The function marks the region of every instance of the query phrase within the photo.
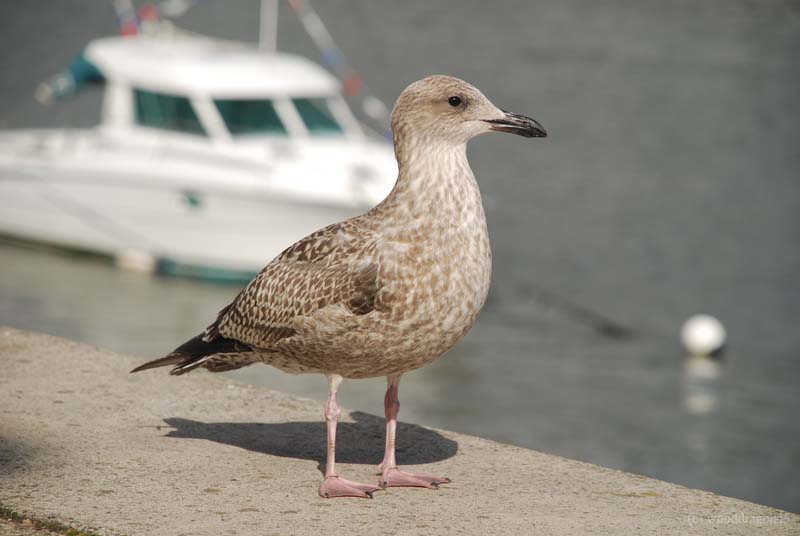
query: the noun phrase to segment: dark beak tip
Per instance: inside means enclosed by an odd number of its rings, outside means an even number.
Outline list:
[[[530,138],[542,138],[547,137],[547,133],[539,122],[526,116],[506,112],[505,118],[487,121],[491,126],[491,130],[511,133]]]
[[[531,126],[528,128],[513,132],[525,136],[523,137],[538,138],[546,138],[548,135],[544,128],[540,126]]]
[[[539,137],[544,138],[548,136],[547,132],[541,124],[537,120],[530,119],[531,125],[532,137]]]

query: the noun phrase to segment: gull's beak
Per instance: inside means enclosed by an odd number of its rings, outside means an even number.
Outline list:
[[[504,117],[499,119],[485,120],[485,122],[490,124],[490,130],[511,133],[527,137],[546,137],[547,134],[544,128],[534,119],[521,115],[508,112],[503,109]]]

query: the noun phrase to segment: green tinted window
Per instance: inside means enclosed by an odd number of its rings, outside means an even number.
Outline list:
[[[230,133],[234,135],[249,134],[267,134],[286,135],[287,132],[276,111],[273,104],[270,100],[231,100],[221,99],[214,102]]]
[[[136,89],[134,93],[135,103],[136,123],[143,126],[166,129],[195,134],[206,134],[188,98]]]
[[[292,100],[296,108],[303,120],[308,130],[312,134],[337,134],[343,131],[342,127],[335,120],[325,100],[321,98],[297,98]]]

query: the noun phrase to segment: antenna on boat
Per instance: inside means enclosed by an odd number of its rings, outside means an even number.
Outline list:
[[[278,0],[261,0],[260,13],[259,40],[259,49],[265,52],[274,53],[277,49],[277,33],[278,11]]]

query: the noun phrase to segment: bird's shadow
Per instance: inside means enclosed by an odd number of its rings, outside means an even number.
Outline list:
[[[321,471],[324,467],[326,454],[326,427],[324,421],[271,423],[232,423],[228,422],[208,423],[173,417],[165,419],[166,424],[173,428],[165,437],[203,439],[237,447],[264,454],[317,461]],[[336,461],[343,463],[366,464],[378,464],[382,458],[385,438],[385,422],[382,418],[362,412],[351,412],[351,416],[355,422],[338,422],[336,438]],[[457,442],[443,436],[437,432],[414,424],[398,423],[396,448],[398,463],[407,464],[422,464],[440,461],[454,456],[459,448]]]

